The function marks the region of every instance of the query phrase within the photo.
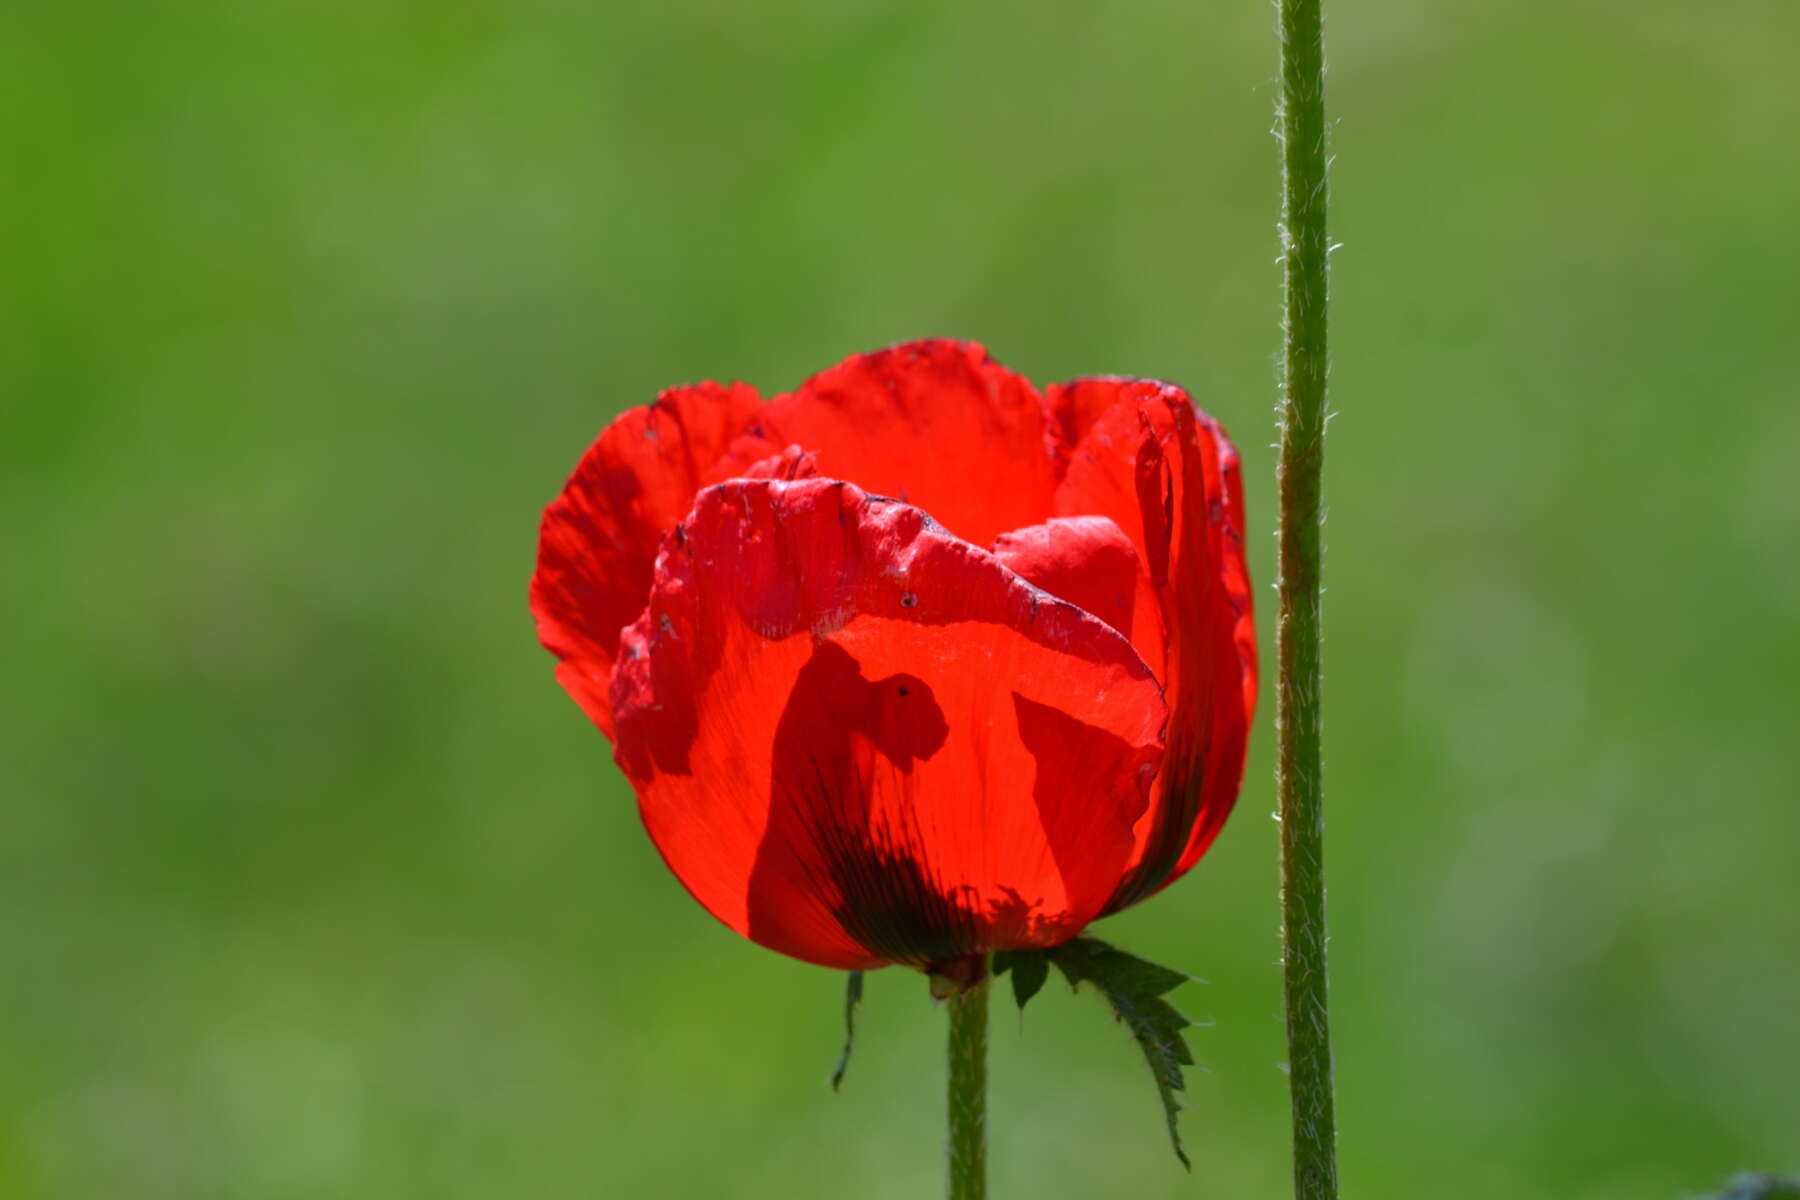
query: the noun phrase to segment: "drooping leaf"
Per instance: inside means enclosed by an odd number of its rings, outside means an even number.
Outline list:
[[[993,958],[993,971],[996,976],[1004,974],[1010,969],[1012,973],[1012,990],[1018,1008],[1022,1011],[1031,998],[1036,995],[1046,981],[1049,967],[1049,958],[1047,952],[1036,950],[998,951]]]
[[[1194,1062],[1181,1031],[1193,1024],[1161,996],[1191,977],[1132,956],[1097,939],[1083,937],[1049,951],[1047,956],[1075,988],[1091,982],[1107,1001],[1117,1019],[1128,1028],[1143,1053],[1159,1091],[1174,1152],[1185,1168],[1192,1169],[1180,1139],[1177,1118],[1181,1106],[1176,1093],[1185,1090],[1181,1068]],[[1018,963],[1013,964],[1016,985]]]
[[[862,998],[864,972],[851,970],[848,974],[845,1004],[845,1038],[840,1058],[831,1076],[831,1085],[834,1091],[838,1091],[846,1072],[854,1041],[856,1010]]]

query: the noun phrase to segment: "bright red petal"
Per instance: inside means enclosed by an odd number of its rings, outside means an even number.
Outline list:
[[[990,554],[948,534],[915,508],[828,479],[793,482],[733,481],[701,493],[692,515],[664,547],[649,608],[625,636],[613,694],[618,723],[616,757],[637,789],[643,820],[671,868],[702,904],[737,932],[793,957],[844,969],[902,962],[925,966],[979,950],[1060,944],[1100,913],[1125,868],[1159,755],[1164,710],[1157,681],[1124,639],[1099,620],[1026,584]]]
[[[583,456],[564,489],[543,515],[537,566],[531,585],[531,604],[542,644],[561,660],[556,677],[609,738],[614,731],[608,690],[621,630],[644,612],[661,537],[692,507],[693,498],[731,441],[752,422],[762,407],[756,391],[746,385],[702,384],[666,390],[652,406],[630,409],[610,424]]]
[[[1158,596],[1130,539],[1111,518],[1100,516],[1064,517],[1003,535],[995,541],[994,553],[1011,569],[1032,584],[1081,607],[1129,638],[1152,672],[1160,677],[1164,667],[1165,640]]]
[[[1140,824],[1131,870],[1107,909],[1116,912],[1172,881],[1195,863],[1223,825],[1239,790],[1256,687],[1256,657],[1251,599],[1243,543],[1243,508],[1236,453],[1216,423],[1198,412],[1181,389],[1151,381],[1094,378],[1052,388],[1046,397],[1065,440],[1064,475],[1055,499],[1056,513],[1110,516],[1133,541],[1159,599],[1168,644],[1163,677],[1170,707],[1167,756],[1150,810]]]
[[[742,478],[788,480],[819,477],[817,455],[798,446],[789,446],[779,453],[751,464],[735,475]],[[728,469],[727,464],[719,464],[711,478],[712,483],[734,476],[720,473]],[[735,469],[736,463],[729,464],[729,469]]]
[[[820,474],[854,481],[869,492],[897,497],[928,512],[958,536],[986,546],[1000,533],[1042,521],[1048,514],[1055,480],[1043,402],[1029,381],[994,363],[979,344],[930,339],[853,357],[769,403],[748,435],[732,451],[730,462],[748,464],[792,443],[815,453]]]

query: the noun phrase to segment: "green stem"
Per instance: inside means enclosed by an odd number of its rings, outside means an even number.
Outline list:
[[[948,1194],[951,1200],[985,1200],[987,1194],[985,1161],[986,1149],[987,1032],[990,982],[985,978],[979,984],[948,998],[949,1033],[948,1040]]]
[[[1282,83],[1280,125],[1283,153],[1284,372],[1279,465],[1278,759],[1277,772],[1281,833],[1284,985],[1293,1127],[1295,1195],[1301,1200],[1334,1200],[1337,1194],[1336,1141],[1327,993],[1320,691],[1320,522],[1327,360],[1327,169],[1321,0],[1278,0]]]

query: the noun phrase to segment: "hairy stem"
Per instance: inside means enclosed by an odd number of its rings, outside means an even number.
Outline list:
[[[949,1024],[948,1047],[948,1194],[951,1200],[986,1200],[986,1159],[987,1036],[990,980],[984,979],[975,986],[947,998]]]
[[[1328,265],[1326,136],[1321,0],[1277,0],[1282,82],[1279,125],[1283,154],[1284,369],[1277,476],[1279,489],[1278,744],[1277,778],[1281,835],[1284,988],[1292,1106],[1295,1193],[1298,1200],[1335,1200],[1337,1193],[1334,1101],[1328,1016],[1321,748],[1320,566],[1321,477],[1326,414]]]

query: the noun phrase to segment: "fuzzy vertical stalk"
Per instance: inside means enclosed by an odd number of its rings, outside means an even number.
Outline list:
[[[986,1200],[986,1121],[988,1019],[990,982],[986,979],[949,997],[946,1002],[949,1022],[947,1111],[948,1115],[948,1193],[950,1200]]]
[[[1328,265],[1326,124],[1321,0],[1277,0],[1282,84],[1279,119],[1283,164],[1284,367],[1278,468],[1279,514],[1277,762],[1282,890],[1283,967],[1292,1110],[1295,1194],[1298,1200],[1334,1200],[1337,1194],[1336,1137],[1327,991],[1327,941],[1321,737],[1321,484],[1326,416]]]

